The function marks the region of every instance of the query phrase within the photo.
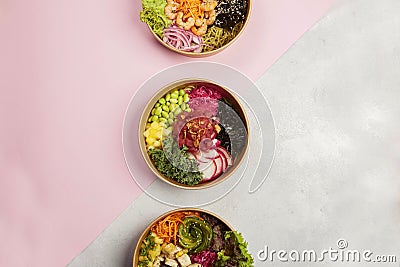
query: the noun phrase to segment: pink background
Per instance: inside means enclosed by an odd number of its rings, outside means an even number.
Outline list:
[[[139,195],[140,191],[129,175],[123,159],[121,140],[121,128],[125,110],[132,95],[147,78],[162,69],[178,63],[197,60],[176,55],[159,45],[138,18],[141,2],[130,0],[111,1],[79,0],[60,1],[48,0],[27,1],[17,0],[2,0],[0,4],[0,206],[0,266],[64,266],[83,249]],[[314,23],[332,6],[335,0],[259,0],[254,1],[251,20],[241,38],[228,49],[215,56],[203,59],[227,64],[240,70],[255,80],[276,60]]]

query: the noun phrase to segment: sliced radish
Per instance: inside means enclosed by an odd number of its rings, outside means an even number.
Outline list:
[[[222,166],[223,172],[227,169],[228,165],[227,158],[226,160],[225,152],[224,154],[221,150],[217,149],[216,150],[220,155],[221,160],[222,158],[222,164],[223,162]]]
[[[213,162],[211,161],[207,162],[200,162],[198,163],[198,167],[199,171],[202,171],[203,172],[210,167],[211,164],[212,166]]]
[[[198,151],[193,153],[193,157],[197,160],[198,164],[199,170],[203,172],[203,178],[202,182],[210,181],[220,176],[224,172],[225,172],[227,168],[233,164],[232,157],[228,151],[223,147],[219,147],[206,151]]]
[[[200,163],[208,163],[212,161],[211,159],[206,158],[202,157],[204,158],[201,158],[197,160],[199,164]]]
[[[188,153],[188,158],[191,159],[197,160],[197,158],[194,154],[190,153]]]
[[[215,149],[221,152],[219,153],[223,153],[223,156],[224,154],[227,161],[227,165],[230,166],[233,164],[232,157],[228,151],[223,147],[219,147]]]
[[[215,139],[213,140],[214,146],[215,147],[219,147],[221,143],[221,141],[217,139]]]
[[[190,151],[189,153],[188,151],[189,157],[190,159],[194,159],[198,162],[203,162],[205,163],[210,161],[208,160],[205,161],[201,160],[202,153],[199,151]]]
[[[219,153],[214,149],[210,149],[209,151],[203,153],[203,156],[208,159],[212,159],[212,160],[218,157],[219,157]]]
[[[216,166],[216,170],[213,178],[216,178],[222,174],[223,170],[223,162],[222,164],[223,160],[220,158],[222,157],[218,157],[212,162],[214,162]]]
[[[216,168],[217,170],[216,165],[214,161],[211,161],[212,165],[211,163],[203,172],[203,177],[202,182],[204,182],[212,180],[215,176]]]
[[[201,152],[199,151],[194,151],[190,153],[197,159],[201,158]]]
[[[190,152],[194,157],[196,159],[198,163],[208,163],[212,160],[210,159],[205,157],[204,155],[205,154],[200,151],[196,151],[194,152]]]

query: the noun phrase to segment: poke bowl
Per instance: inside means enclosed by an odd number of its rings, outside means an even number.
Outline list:
[[[139,122],[138,134],[141,153],[148,166],[157,177],[173,186],[185,189],[202,189],[219,184],[233,174],[245,157],[249,142],[249,134],[248,120],[243,107],[234,94],[228,89],[211,81],[200,79],[184,79],[169,84],[159,90],[146,105]]]
[[[150,266],[157,267],[174,266],[178,267],[245,266],[253,266],[254,259],[247,249],[247,243],[241,234],[233,229],[229,224],[217,215],[206,210],[185,208],[186,209],[179,209],[168,212],[155,219],[144,231],[140,237],[134,251],[133,262],[133,267],[139,267]]]
[[[167,48],[182,55],[194,57],[203,57],[212,55],[217,53],[224,49],[231,44],[238,38],[245,28],[250,16],[251,4],[251,0],[142,0],[142,10],[140,13],[140,18],[142,22],[146,23],[157,41]]]

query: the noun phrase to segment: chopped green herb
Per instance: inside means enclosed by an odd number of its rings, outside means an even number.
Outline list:
[[[197,164],[194,159],[189,159],[186,152],[188,148],[184,147],[180,150],[178,144],[173,140],[172,135],[163,140],[163,149],[151,149],[148,151],[150,157],[158,171],[167,177],[169,177],[182,184],[190,185],[194,185],[199,184],[203,177],[203,173],[199,172]]]
[[[153,233],[150,233],[143,241],[140,248],[138,265],[139,267],[143,267],[152,266],[151,264],[156,260],[157,256],[159,256],[161,252],[161,245],[164,241],[158,237]]]

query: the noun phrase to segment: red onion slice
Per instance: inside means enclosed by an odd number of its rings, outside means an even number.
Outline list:
[[[162,40],[167,44],[181,51],[189,52],[193,52],[200,53],[202,49],[203,43],[201,37],[196,35],[190,31],[181,28],[174,24],[163,30],[164,35]]]

